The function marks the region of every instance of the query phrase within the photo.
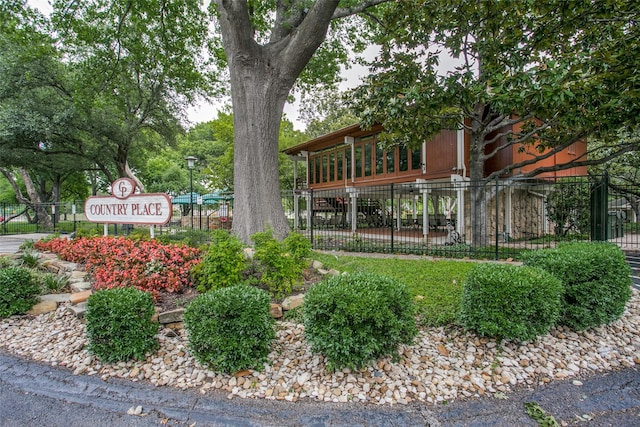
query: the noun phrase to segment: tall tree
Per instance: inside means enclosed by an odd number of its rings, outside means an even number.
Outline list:
[[[138,180],[129,162],[131,153],[146,141],[145,132],[155,132],[169,142],[181,131],[180,120],[186,107],[198,93],[203,93],[207,85],[204,76],[199,72],[202,48],[207,32],[205,17],[198,0],[164,1],[99,0],[88,2],[71,2],[58,0],[54,2],[53,22],[59,36],[63,51],[77,73],[74,104],[84,115],[87,139],[98,152],[105,154],[116,169],[117,177],[127,176],[137,181],[143,189],[142,181]],[[99,163],[101,170],[112,180],[109,164]]]
[[[365,11],[388,0],[341,1],[337,0],[247,1],[214,0],[212,4],[221,36],[225,59],[229,69],[234,121],[234,175],[235,205],[233,231],[242,240],[249,243],[251,235],[270,225],[278,236],[284,236],[290,229],[281,204],[278,176],[278,132],[285,103],[298,77],[318,76],[310,70],[318,70],[325,75],[335,75],[338,70],[336,58],[345,58],[346,52],[340,45],[340,38],[334,38],[324,45],[328,49],[320,49],[332,24]],[[342,39],[359,38],[355,28]],[[331,28],[338,32],[337,24]]]
[[[381,20],[385,28],[378,39],[383,48],[367,83],[356,91],[357,109],[363,113],[365,124],[383,123],[389,142],[416,145],[443,128],[465,128],[470,135],[469,176],[472,182],[471,199],[474,244],[481,245],[485,242],[486,200],[488,194],[482,184],[495,177],[550,156],[579,140],[609,133],[632,123],[638,112],[638,77],[630,70],[637,70],[640,60],[637,20],[640,14],[638,3],[630,0],[552,0],[520,2],[501,0],[411,0],[396,3]],[[539,155],[489,174],[485,173],[485,163],[506,149],[514,148],[532,146],[539,150]],[[458,60],[455,68],[444,72],[438,69],[441,52]],[[583,157],[570,164],[555,167],[586,165],[606,160]],[[612,157],[637,148],[632,144],[615,147]],[[539,167],[531,175],[545,171]]]

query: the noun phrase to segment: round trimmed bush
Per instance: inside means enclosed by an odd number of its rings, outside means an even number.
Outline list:
[[[631,288],[630,269],[625,260],[624,254],[618,246],[605,242],[575,242],[561,244],[555,249],[547,249],[528,252],[524,257],[525,264],[540,267],[559,278],[564,285],[563,302],[559,323],[576,330],[581,330],[606,324],[615,321],[623,314],[626,304],[632,296]]]
[[[237,285],[211,291],[199,296],[190,303],[184,314],[184,324],[189,336],[189,346],[196,359],[202,364],[218,371],[230,373],[245,369],[259,369],[266,360],[275,334],[274,325],[275,321],[270,312],[270,297],[264,290],[245,285]]]
[[[21,314],[31,309],[37,301],[37,296],[41,293],[41,288],[37,283],[33,275],[28,269],[19,267],[9,267],[0,269],[0,318],[7,317],[16,314]]]
[[[369,273],[356,273],[333,277],[310,288],[305,297],[303,307],[303,317],[305,328],[305,335],[314,352],[324,354],[328,360],[328,369],[333,370],[345,367],[357,369],[380,357],[397,355],[398,344],[411,344],[418,331],[415,323],[413,301],[406,286],[389,278]]]
[[[155,310],[152,296],[148,293],[130,287],[101,290],[89,297],[85,315],[86,323],[86,333],[89,351],[97,356],[102,360],[108,362],[124,361],[132,359],[143,359],[147,353],[155,351],[159,346],[156,337],[158,330],[158,323],[151,320]]]
[[[464,328],[474,331],[480,335],[526,341],[547,333],[557,320],[560,313],[562,285],[557,278],[541,269],[530,267],[501,264],[484,263],[475,265],[469,272],[463,288],[462,305],[460,315],[460,323]]]

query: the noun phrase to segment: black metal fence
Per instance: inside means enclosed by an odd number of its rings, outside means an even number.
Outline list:
[[[395,184],[380,186],[300,191],[288,197],[285,203],[293,228],[307,235],[316,249],[368,252],[405,253],[436,256],[502,259],[518,258],[521,251],[555,246],[559,241],[578,240],[609,240],[627,249],[640,249],[640,232],[638,220],[638,187],[619,187],[614,191],[605,183],[609,191],[600,202],[600,210],[605,212],[596,227],[591,224],[597,217],[593,214],[595,199],[593,190],[601,178],[573,177],[553,180],[545,179],[501,179],[476,185],[462,179],[456,182]]]
[[[620,245],[623,249],[640,250],[640,224],[638,220],[640,201],[640,188],[636,185],[621,185],[604,178],[573,177],[554,180],[544,179],[502,179],[475,185],[465,180],[436,183],[419,182],[365,187],[350,187],[328,190],[305,190],[283,193],[282,202],[293,229],[307,235],[315,249],[365,252],[402,253],[461,258],[517,259],[523,250],[551,247],[562,241],[575,240],[607,240]],[[14,204],[0,204],[0,234],[10,234],[52,231],[43,227],[37,213],[46,212],[55,231],[68,233],[82,229],[104,234],[104,225],[85,222],[83,202],[42,205],[45,211]],[[230,229],[233,221],[231,205],[195,205],[192,213],[189,205],[173,205],[173,214],[170,224],[153,229],[157,234],[174,233],[178,230],[210,230],[220,228]],[[130,234],[132,226],[120,224],[107,226],[107,234]]]
[[[80,231],[88,233],[104,234],[106,225],[87,222],[84,212],[84,201],[58,203],[46,203],[35,206],[28,206],[21,204],[0,203],[0,235],[7,234],[42,233],[50,232],[69,233]],[[174,204],[172,208],[172,218],[168,224],[154,227],[154,232],[159,234],[174,232],[178,230],[209,230],[219,228],[230,229],[232,222],[230,203],[226,202],[213,204],[200,204],[194,201],[193,213],[189,204]],[[108,235],[127,235],[134,229],[150,229],[146,226],[123,224],[108,224],[106,230]],[[47,216],[51,226],[46,227],[41,215]]]

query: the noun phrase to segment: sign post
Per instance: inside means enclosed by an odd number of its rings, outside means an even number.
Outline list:
[[[163,193],[157,193],[135,194],[136,185],[133,180],[126,178],[120,178],[112,183],[112,196],[93,196],[88,198],[85,203],[85,214],[88,222],[104,223],[104,234],[108,235],[108,224],[137,224],[152,225],[152,238],[154,234],[153,225],[165,225],[171,220],[172,208],[170,197]]]

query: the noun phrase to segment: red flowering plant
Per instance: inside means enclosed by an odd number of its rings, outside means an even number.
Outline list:
[[[51,251],[58,254],[61,259],[84,264],[87,271],[94,276],[96,289],[109,289],[119,287],[132,287],[149,292],[157,299],[161,292],[179,292],[185,287],[192,286],[189,277],[189,270],[200,261],[200,250],[187,246],[162,244],[155,241],[139,241],[121,237],[106,236],[95,238],[79,238],[72,240],[57,238],[47,241],[35,242],[34,247],[39,250]]]

